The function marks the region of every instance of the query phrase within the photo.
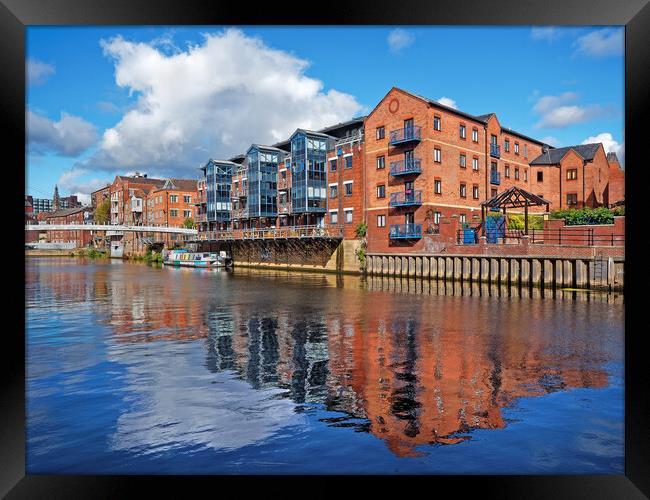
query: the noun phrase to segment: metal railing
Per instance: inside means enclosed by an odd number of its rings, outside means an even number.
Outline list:
[[[339,225],[328,225],[324,226],[308,225],[303,226],[294,226],[242,229],[236,229],[228,231],[219,231],[199,232],[197,236],[193,238],[187,238],[186,241],[191,241],[195,240],[204,241],[221,241],[244,240],[269,239],[312,238],[343,238],[343,226]]]
[[[491,184],[500,185],[500,173],[497,171],[491,171],[490,174],[490,182]]]
[[[531,244],[541,244],[577,246],[625,246],[625,235],[612,233],[608,234],[597,234],[595,228],[568,228],[547,229],[534,229],[529,232]]]
[[[412,224],[402,224],[390,225],[389,232],[389,239],[418,239],[422,237],[422,224],[410,223]]]
[[[421,158],[411,158],[390,162],[390,175],[395,176],[405,175],[415,173],[421,173]]]
[[[422,204],[422,192],[419,190],[415,191],[390,193],[390,198],[389,205],[393,207],[408,206],[416,206]]]
[[[389,144],[396,144],[414,141],[421,141],[421,126],[412,126],[404,128],[391,131],[389,137]]]
[[[490,144],[490,155],[493,157],[500,158],[501,154],[500,153],[500,146],[497,144]]]

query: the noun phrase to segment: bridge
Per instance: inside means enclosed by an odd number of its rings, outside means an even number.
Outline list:
[[[138,232],[145,233],[152,232],[188,235],[194,236],[198,234],[198,230],[178,227],[150,226],[133,226],[123,225],[101,224],[28,224],[24,226],[26,231],[104,231],[111,232],[115,235],[119,235],[120,232]]]

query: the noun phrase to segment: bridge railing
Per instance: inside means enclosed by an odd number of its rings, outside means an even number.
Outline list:
[[[186,242],[195,240],[204,241],[220,241],[243,240],[270,239],[309,238],[343,238],[343,226],[335,225],[320,226],[312,225],[306,225],[304,226],[288,226],[277,228],[264,228],[238,229],[227,231],[217,231],[199,232],[197,236],[189,236],[185,237]]]

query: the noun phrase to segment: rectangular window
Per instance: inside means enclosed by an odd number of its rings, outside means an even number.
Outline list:
[[[353,184],[351,183],[346,183],[344,184],[345,192],[345,196],[351,196],[353,191]]]
[[[567,205],[577,205],[577,193],[568,193],[566,198],[567,202]]]
[[[510,176],[510,167],[507,165],[505,165],[504,172],[505,177],[509,178]]]
[[[441,152],[440,148],[434,148],[434,162],[439,163],[441,163]]]
[[[385,167],[385,158],[384,156],[380,156],[376,158],[376,161],[377,169],[384,169]]]
[[[337,171],[337,159],[331,159],[330,162],[330,171],[333,172]]]
[[[537,182],[543,182],[543,173],[542,171],[538,171],[537,174]]]
[[[191,203],[191,196],[189,195],[184,195],[183,198],[184,203]]]
[[[183,211],[184,217],[185,218],[190,218],[191,216],[191,211],[189,210],[185,210]]]
[[[524,157],[527,158],[528,158],[528,147],[525,143],[524,148]]]
[[[466,185],[465,183],[461,183],[460,186],[460,197],[465,198],[466,198]]]
[[[441,130],[441,120],[440,116],[436,115],[434,115],[433,124],[434,130],[439,131]]]
[[[333,224],[339,223],[338,222],[338,213],[335,211],[331,212],[330,213],[330,223]]]
[[[386,223],[385,215],[378,215],[377,218],[377,227],[385,227]]]
[[[519,180],[519,168],[517,167],[515,167],[514,172],[514,178],[517,180]]]
[[[170,202],[174,203],[178,202],[178,196],[176,195],[170,195]]]
[[[475,199],[479,199],[479,186],[477,185],[473,185],[473,198]]]
[[[478,130],[477,128],[473,128],[472,133],[472,138],[473,142],[479,142],[478,135]]]
[[[524,170],[524,181],[527,181],[528,179],[528,175],[527,170]]]
[[[437,211],[434,212],[433,223],[435,224],[439,224],[440,222],[441,213]]]
[[[351,169],[352,167],[352,162],[353,158],[350,154],[350,156],[345,157],[345,168],[347,169]]]
[[[460,124],[459,129],[459,134],[461,139],[466,139],[466,128],[464,124]]]
[[[173,217],[177,217],[178,215],[178,210],[176,209],[171,209],[170,211],[170,215]]]
[[[566,173],[566,179],[569,180],[576,180],[577,178],[577,169],[568,169]]]
[[[385,198],[385,185],[382,184],[377,186],[377,198]]]
[[[434,193],[439,194],[441,194],[441,180],[439,179],[435,179],[434,182]]]
[[[465,223],[466,221],[466,214],[462,213],[464,214],[459,214],[459,220],[461,223]]]
[[[472,161],[472,166],[473,170],[478,171],[479,169],[479,159],[476,157],[474,157]]]
[[[510,150],[510,143],[509,139],[505,139],[504,142],[504,150],[505,152],[509,152]]]
[[[516,142],[514,144],[514,151],[517,156],[519,153],[519,144],[520,143]]]
[[[334,199],[337,198],[337,185],[331,185],[330,188],[330,198]]]
[[[464,154],[460,154],[459,161],[460,167],[462,168],[466,168],[466,155]]]
[[[381,140],[385,138],[385,127],[383,126],[381,126],[376,128],[376,138],[377,140]]]
[[[351,224],[353,219],[353,210],[346,210],[348,209],[344,210],[345,218],[345,223],[347,224]]]
[[[491,191],[491,197],[495,197],[497,194],[497,190],[496,188],[492,188]]]

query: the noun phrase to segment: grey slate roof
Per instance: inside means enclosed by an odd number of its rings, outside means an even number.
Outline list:
[[[570,150],[574,150],[578,154],[584,159],[589,161],[593,159],[597,150],[601,143],[590,143],[592,144],[577,145],[550,149],[531,161],[529,165],[553,165],[558,164],[561,160]]]

